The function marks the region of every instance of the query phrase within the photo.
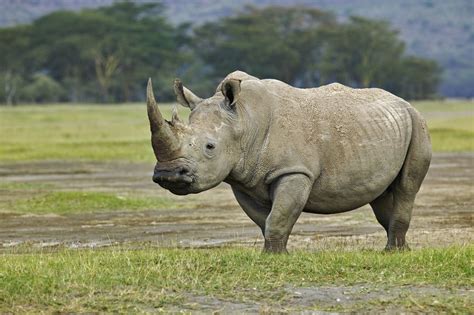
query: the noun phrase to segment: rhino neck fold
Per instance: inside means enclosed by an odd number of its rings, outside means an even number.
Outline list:
[[[268,165],[265,160],[267,159],[266,156],[268,144],[270,140],[270,129],[273,118],[273,111],[270,111],[270,114],[266,113],[266,115],[259,115],[256,113],[249,113],[244,110],[241,117],[243,122],[242,124],[243,132],[240,142],[241,155],[239,160],[236,164],[229,176],[229,179],[225,182],[232,183],[237,182],[247,188],[254,187],[265,178],[257,175],[267,171],[262,169],[262,165]],[[260,120],[260,123],[255,122]]]

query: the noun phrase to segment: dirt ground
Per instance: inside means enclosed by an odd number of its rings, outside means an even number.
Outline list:
[[[159,246],[206,247],[229,245],[262,247],[262,237],[260,231],[238,206],[228,185],[223,184],[211,190],[197,195],[175,196],[151,182],[152,163],[98,163],[51,161],[28,163],[0,164],[0,182],[5,183],[42,183],[51,190],[97,191],[148,196],[165,196],[182,205],[182,209],[161,209],[145,211],[85,213],[63,215],[51,214],[39,215],[14,213],[7,211],[0,212],[0,250],[19,246],[48,247],[64,246],[73,248],[84,247],[100,247],[121,244],[135,246],[146,243]],[[472,243],[474,238],[474,153],[457,153],[453,154],[435,154],[426,180],[417,198],[412,222],[407,238],[412,248],[432,247]],[[354,211],[333,215],[303,214],[295,226],[289,242],[289,250],[297,248],[312,250],[337,247],[342,250],[353,250],[358,248],[383,249],[386,239],[385,232],[375,219],[370,207],[366,206]],[[25,196],[25,190],[0,190],[0,201],[16,200],[29,197],[38,192],[32,189]]]

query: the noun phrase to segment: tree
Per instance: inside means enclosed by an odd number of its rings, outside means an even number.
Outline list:
[[[196,53],[210,69],[211,76],[216,79],[236,69],[244,70],[259,77],[276,78],[293,85],[305,87],[316,86],[336,81],[354,87],[362,88],[371,87],[380,87],[402,96],[419,98],[433,96],[440,79],[439,70],[434,62],[424,59],[405,56],[405,44],[398,38],[398,33],[386,22],[357,17],[351,17],[346,23],[337,23],[332,15],[321,11],[298,8],[269,7],[261,9],[250,8],[243,14],[203,25],[195,30],[194,40]]]
[[[113,77],[119,65],[119,59],[113,55],[111,55],[104,57],[99,53],[95,56],[95,68],[97,79],[101,88],[104,103],[109,101],[109,88],[112,82]]]
[[[398,38],[398,33],[385,22],[354,17],[340,24],[331,13],[300,7],[268,7],[260,9],[249,7],[241,14],[215,21],[192,29],[190,24],[173,26],[163,17],[163,6],[156,3],[139,3],[128,1],[118,1],[111,6],[74,12],[58,11],[42,17],[30,25],[0,29],[0,100],[8,104],[26,101],[64,100],[78,102],[115,102],[142,101],[144,97],[143,88],[148,77],[153,77],[158,97],[162,100],[174,100],[171,83],[176,76],[180,76],[201,95],[207,94],[227,73],[240,69],[262,78],[275,78],[299,87],[312,87],[336,81],[355,87],[379,87],[408,98],[433,97],[440,79],[440,70],[435,62],[405,55],[403,42]],[[41,96],[41,86],[50,92]],[[62,93],[54,98],[51,92]]]
[[[376,86],[381,87],[385,85],[393,72],[400,66],[400,60],[404,51],[404,44],[398,38],[398,32],[391,29],[388,23],[381,21],[376,21],[358,17],[351,17],[349,22],[340,25],[336,28],[330,30],[326,33],[327,45],[322,62],[320,66],[323,72],[324,81],[329,82],[335,80],[354,87],[369,87]]]
[[[36,103],[55,102],[59,101],[64,95],[63,89],[60,84],[46,74],[42,74],[38,73],[33,76],[32,82],[24,86],[22,90],[22,98],[27,101]]]
[[[153,76],[156,82],[168,81],[158,86],[157,93],[167,99],[172,96],[171,83],[175,73],[183,59],[179,46],[182,36],[181,29],[171,26],[162,15],[162,6],[155,3],[138,4],[131,2],[117,2],[112,6],[78,12],[58,11],[38,19],[31,26],[9,28],[0,31],[0,75],[8,92],[7,103],[16,97],[11,95],[20,91],[22,87],[18,86],[18,76],[27,84],[36,82],[35,73],[43,73],[62,86],[67,92],[66,100],[75,101],[97,101],[110,102],[140,100],[144,98],[143,87],[148,77]]]
[[[221,77],[226,74],[237,69],[246,71],[260,77],[274,78],[279,79],[291,84],[301,84],[308,65],[308,60],[314,62],[313,58],[318,58],[318,45],[320,41],[320,32],[323,28],[336,25],[334,15],[316,9],[300,8],[270,7],[263,9],[250,8],[245,13],[234,17],[225,18],[219,21],[205,24],[195,30],[194,43],[197,54],[208,64],[212,67],[212,74],[216,77]]]
[[[22,77],[8,69],[4,71],[0,74],[0,87],[2,88],[0,91],[0,97],[4,100],[5,104],[10,105],[14,105],[17,101],[17,92],[20,86],[22,85],[23,81]]]
[[[17,26],[19,27],[12,28],[0,29],[0,83],[1,81],[0,93],[2,100],[8,105],[12,105],[18,101],[18,92],[21,88],[25,76],[27,71],[25,59],[25,56],[31,44],[31,28],[28,26]]]
[[[402,59],[402,69],[399,74],[398,78],[399,86],[399,90],[398,94],[402,97],[413,100],[419,99],[436,98],[438,97],[437,92],[437,88],[441,79],[441,70],[437,63],[433,61],[411,56],[409,56]]]

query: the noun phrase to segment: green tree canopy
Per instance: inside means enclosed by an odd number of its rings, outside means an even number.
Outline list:
[[[249,8],[245,14],[234,17],[226,18],[220,21],[206,24],[196,29],[194,39],[196,53],[213,69],[212,74],[221,77],[230,72],[239,69],[260,77],[274,78],[282,80],[291,84],[296,84],[300,80],[305,80],[305,73],[309,64],[318,62],[319,55],[318,51],[322,40],[320,34],[325,28],[334,27],[336,22],[332,14],[313,9],[296,8],[271,7],[263,10]]]
[[[67,12],[61,11],[50,14],[37,20],[30,26],[5,29],[0,32],[0,44],[11,43],[13,37],[15,45],[2,47],[1,70],[4,76],[8,72],[20,73],[28,81],[34,80],[33,75],[39,72],[45,73],[55,81],[60,82],[65,90],[65,100],[76,101],[129,101],[143,98],[143,86],[148,76],[153,76],[159,83],[166,78],[169,85],[181,61],[178,51],[179,33],[161,16],[162,8],[156,4],[137,4],[130,2],[119,2],[113,6],[78,12]],[[166,98],[170,98],[170,92],[158,84],[158,89]],[[21,64],[21,70],[17,70],[17,64]]]
[[[432,97],[439,83],[440,73],[434,62],[405,55],[405,45],[398,37],[398,32],[392,29],[388,23],[356,17],[351,17],[346,23],[338,23],[331,14],[312,9],[277,7],[270,7],[262,9],[251,8],[241,15],[206,24],[195,30],[195,48],[197,53],[212,70],[211,75],[221,77],[233,70],[240,69],[262,78],[276,78],[296,86],[311,87],[336,81],[354,87],[377,87],[384,88],[403,97],[414,98]]]
[[[381,87],[408,99],[434,97],[440,78],[440,69],[435,62],[406,55],[404,45],[397,33],[386,22],[354,17],[343,23],[337,21],[332,13],[300,7],[285,7],[247,8],[243,13],[193,28],[190,24],[174,26],[163,16],[163,6],[155,3],[138,4],[130,1],[120,1],[111,6],[77,12],[58,11],[36,20],[33,24],[0,29],[0,101],[5,103],[62,101],[119,102],[144,100],[144,86],[148,77],[153,77],[159,100],[170,100],[174,98],[170,82],[178,75],[200,95],[206,96],[227,73],[239,69],[262,78],[275,78],[300,87],[312,87],[336,81],[355,87]]]

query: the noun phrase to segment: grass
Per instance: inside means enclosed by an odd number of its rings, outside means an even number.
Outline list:
[[[0,160],[7,161],[80,159],[85,160],[112,160],[153,161],[154,157],[150,144],[148,123],[145,105],[112,105],[108,106],[80,105],[69,105],[25,106],[10,108],[0,108],[0,134],[5,135],[0,138]],[[166,105],[161,107],[164,116],[170,119],[172,106]],[[186,111],[182,106],[179,113],[184,116]]]
[[[299,252],[289,255],[263,255],[256,250],[237,248],[205,249],[177,249],[151,248],[136,250],[113,248],[100,251],[94,250],[70,250],[62,249],[56,252],[29,254],[7,253],[0,256],[0,312],[36,312],[40,311],[79,312],[149,312],[184,304],[191,296],[208,296],[238,303],[262,303],[270,305],[285,305],[296,308],[301,307],[298,302],[292,306],[291,297],[286,289],[290,287],[345,286],[349,287],[366,285],[366,287],[386,289],[408,285],[442,288],[458,287],[471,288],[474,284],[473,263],[474,245],[437,249],[428,249],[389,254],[371,251],[351,252],[324,251],[319,253]],[[422,293],[403,299],[404,308],[417,311],[445,311],[468,312],[474,306],[468,296],[443,297],[441,293],[437,297]],[[358,306],[361,312],[370,305],[371,309],[384,309],[399,305],[402,301],[396,299],[392,301],[369,299]],[[311,308],[322,308],[314,305],[305,305]]]
[[[4,191],[5,192],[19,191],[20,192],[25,191],[50,189],[55,187],[55,185],[50,183],[40,183],[18,182],[1,182],[0,185],[0,192]]]
[[[434,151],[450,152],[469,151],[474,151],[474,103],[467,101],[454,101],[450,102],[432,101],[423,101],[414,104],[426,117],[432,141]]]
[[[69,159],[80,160],[106,160],[153,161],[154,157],[150,146],[148,121],[144,104],[112,105],[106,106],[82,105],[69,105],[25,106],[12,108],[0,107],[0,161],[6,162],[10,161],[49,160]],[[450,102],[425,101],[413,103],[427,118],[432,137],[434,151],[474,151],[474,116],[473,103],[468,101]],[[160,106],[165,117],[171,117],[171,108],[170,104]],[[184,117],[188,114],[188,110],[179,106],[180,116]]]
[[[452,128],[430,128],[430,133],[432,141],[432,145],[435,151],[448,152],[457,152],[474,151],[474,132],[472,131]],[[455,122],[453,122],[453,126],[455,126]]]
[[[454,100],[450,101],[434,100],[428,100],[424,101],[414,101],[410,103],[417,108],[420,112],[425,113],[437,113],[454,112],[456,113],[470,111],[472,116],[474,111],[473,106],[473,102],[468,100]]]
[[[59,191],[54,191],[33,196],[26,199],[20,199],[9,202],[0,207],[10,212],[43,214],[50,213],[58,214],[114,211],[127,211],[177,208],[178,204],[165,198],[129,196],[98,192]]]

